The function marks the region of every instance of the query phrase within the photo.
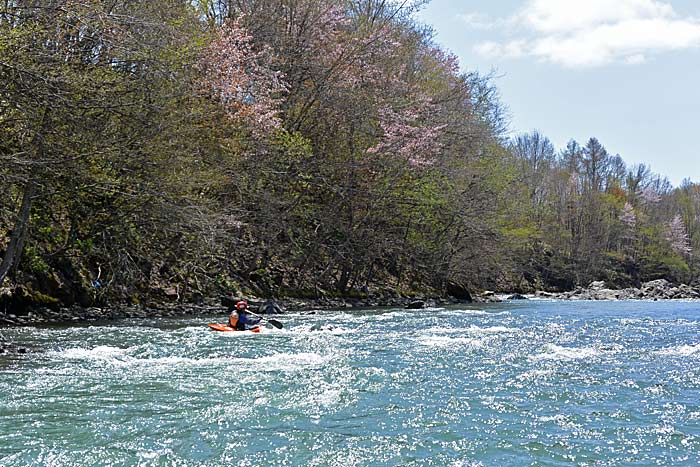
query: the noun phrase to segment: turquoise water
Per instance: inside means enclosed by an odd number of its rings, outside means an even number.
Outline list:
[[[1,334],[40,351],[28,357],[0,359],[0,466],[455,466],[700,466],[700,303],[623,302],[571,303],[532,301],[483,307],[467,307],[416,312],[400,310],[320,312],[312,316],[294,315],[280,317],[286,328],[259,335],[214,333],[205,328],[206,322],[223,321],[225,316],[191,319],[124,321],[101,327],[4,329]]]

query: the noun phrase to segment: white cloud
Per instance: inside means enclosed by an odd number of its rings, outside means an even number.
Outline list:
[[[638,54],[627,57],[624,62],[629,65],[638,65],[646,63],[646,57],[642,54]]]
[[[458,18],[467,26],[476,29],[482,29],[486,30],[495,28],[498,24],[493,19],[486,15],[479,13],[468,13],[459,15],[458,14]]]
[[[524,40],[518,40],[514,41],[510,41],[505,43],[501,43],[490,41],[481,43],[476,46],[476,51],[482,55],[487,56],[513,58],[523,57],[523,56],[528,55],[528,42]]]
[[[613,24],[633,19],[655,19],[672,17],[674,14],[672,6],[655,0],[530,0],[525,7],[517,16],[537,31],[545,33],[567,33],[573,30],[585,30],[603,24]]]
[[[615,62],[634,64],[644,63],[650,55],[669,51],[700,47],[700,21],[693,18],[679,18],[670,4],[656,0],[528,0],[524,8],[508,20],[508,24],[516,24],[525,37],[505,42],[485,42],[476,47],[477,52],[487,56],[504,57],[532,56],[568,67],[593,67]]]

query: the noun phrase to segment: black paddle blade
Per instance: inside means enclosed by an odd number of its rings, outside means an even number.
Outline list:
[[[267,322],[274,327],[278,329],[282,329],[283,328],[283,324],[280,322],[276,320],[272,319],[267,319]]]

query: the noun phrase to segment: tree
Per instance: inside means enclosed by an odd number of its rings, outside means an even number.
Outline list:
[[[4,23],[0,41],[0,72],[4,89],[1,114],[7,125],[2,125],[2,173],[13,173],[11,193],[22,199],[0,271],[3,280],[12,267],[20,267],[21,254],[30,237],[31,223],[38,234],[27,269],[44,275],[50,268],[47,259],[72,281],[85,282],[86,268],[96,270],[99,261],[123,284],[133,284],[128,280],[135,270],[149,270],[148,261],[136,252],[152,232],[171,232],[186,208],[181,186],[172,176],[183,161],[173,147],[175,132],[184,133],[183,114],[192,115],[193,103],[190,83],[200,37],[199,21],[188,3],[176,0],[157,2],[103,2],[59,0],[49,2],[16,2],[7,6],[5,15],[14,19]],[[143,282],[143,276],[130,279]]]
[[[280,95],[286,88],[281,72],[272,69],[269,48],[258,51],[253,50],[252,37],[237,19],[228,19],[220,26],[214,26],[215,39],[204,50],[201,64],[202,72],[201,84],[203,92],[210,95],[216,101],[221,104],[228,114],[234,121],[247,124],[256,131],[267,132],[280,128],[281,123],[279,115]]]
[[[677,215],[667,224],[665,234],[666,239],[670,244],[672,250],[681,257],[686,257],[691,254],[692,250],[687,229],[680,215]]]

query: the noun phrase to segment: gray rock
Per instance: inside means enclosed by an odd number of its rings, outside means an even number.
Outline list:
[[[642,284],[641,290],[644,298],[652,299],[655,298],[670,298],[670,290],[672,287],[668,281],[664,279],[658,279],[660,280],[650,281]]]
[[[617,290],[607,289],[596,289],[592,291],[592,295],[595,300],[616,300],[620,299],[621,292]]]
[[[528,298],[526,296],[519,294],[516,293],[508,297],[507,300],[527,300]]]

